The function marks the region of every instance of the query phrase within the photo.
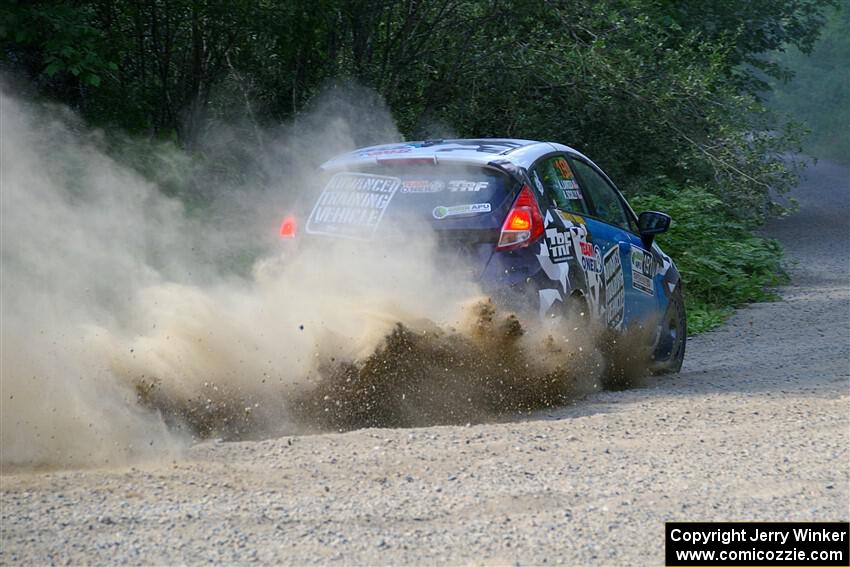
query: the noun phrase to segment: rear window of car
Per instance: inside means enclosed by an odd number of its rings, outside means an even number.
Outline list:
[[[380,165],[357,171],[346,171],[331,174],[313,207],[307,225],[307,232],[368,239],[381,223],[407,216],[428,220],[438,226],[453,227],[469,225],[496,225],[493,215],[504,203],[513,188],[513,182],[506,174],[493,168],[444,165]]]

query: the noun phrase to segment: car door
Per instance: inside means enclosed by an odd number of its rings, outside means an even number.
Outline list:
[[[544,244],[538,257],[544,272],[553,283],[551,288],[543,288],[540,292],[541,314],[545,314],[554,302],[577,294],[584,297],[592,317],[599,319],[603,317],[605,301],[602,263],[604,252],[604,243],[595,241],[587,223],[588,205],[564,153],[552,153],[538,160],[529,170],[531,184],[539,194],[545,225]]]
[[[636,221],[618,191],[594,165],[578,156],[572,156],[570,161],[575,171],[582,193],[585,197],[589,211],[587,223],[593,242],[603,248],[603,266],[606,303],[604,307],[609,325],[616,328],[626,327],[647,321],[658,312],[658,304],[654,281],[657,264],[651,250],[645,249],[637,231]]]

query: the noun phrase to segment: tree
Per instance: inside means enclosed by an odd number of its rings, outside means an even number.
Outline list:
[[[804,144],[804,149],[812,155],[850,164],[850,70],[847,63],[850,59],[850,8],[846,3],[831,11],[822,35],[809,55],[794,47],[774,54],[775,63],[790,70],[794,74],[789,81],[771,80],[771,91],[768,95],[769,106],[791,119],[801,121],[812,131]]]
[[[760,219],[769,211],[772,192],[784,190],[795,178],[780,156],[796,142],[793,128],[779,129],[759,100],[764,75],[782,77],[785,71],[763,55],[784,45],[810,50],[823,22],[823,10],[832,0],[677,1],[647,0],[567,1],[527,0],[292,0],[284,3],[267,0],[81,0],[12,2],[3,7],[0,45],[7,67],[27,75],[45,95],[75,106],[92,122],[173,139],[193,151],[211,122],[248,120],[259,144],[263,127],[295,117],[329,82],[351,80],[376,90],[387,101],[404,136],[516,136],[564,141],[591,154],[631,190],[650,190],[658,175],[678,183],[711,181],[735,214]]]

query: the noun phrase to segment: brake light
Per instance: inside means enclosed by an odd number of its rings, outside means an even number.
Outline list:
[[[425,157],[386,157],[376,158],[376,162],[381,165],[407,166],[414,165],[436,165],[437,161],[436,156],[429,156]]]
[[[502,226],[500,237],[497,247],[498,251],[511,250],[527,246],[540,237],[544,231],[543,220],[540,210],[528,185],[524,185],[506,218]]]
[[[529,230],[532,224],[530,212],[524,210],[512,210],[506,224],[507,229],[513,231],[520,231]]]
[[[297,225],[294,216],[288,216],[283,219],[280,228],[280,234],[281,238],[294,238],[296,234]]]

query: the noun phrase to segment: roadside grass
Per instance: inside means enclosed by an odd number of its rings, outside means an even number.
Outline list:
[[[658,210],[670,214],[673,220],[670,231],[658,237],[659,244],[674,260],[683,278],[689,329],[691,335],[718,327],[734,312],[734,308],[747,303],[776,300],[778,296],[770,289],[790,281],[782,266],[783,252],[779,242],[753,234],[757,226],[754,222],[736,218],[721,199],[705,187],[678,187],[672,184],[666,184],[651,194],[647,193],[629,197],[635,210]]]

